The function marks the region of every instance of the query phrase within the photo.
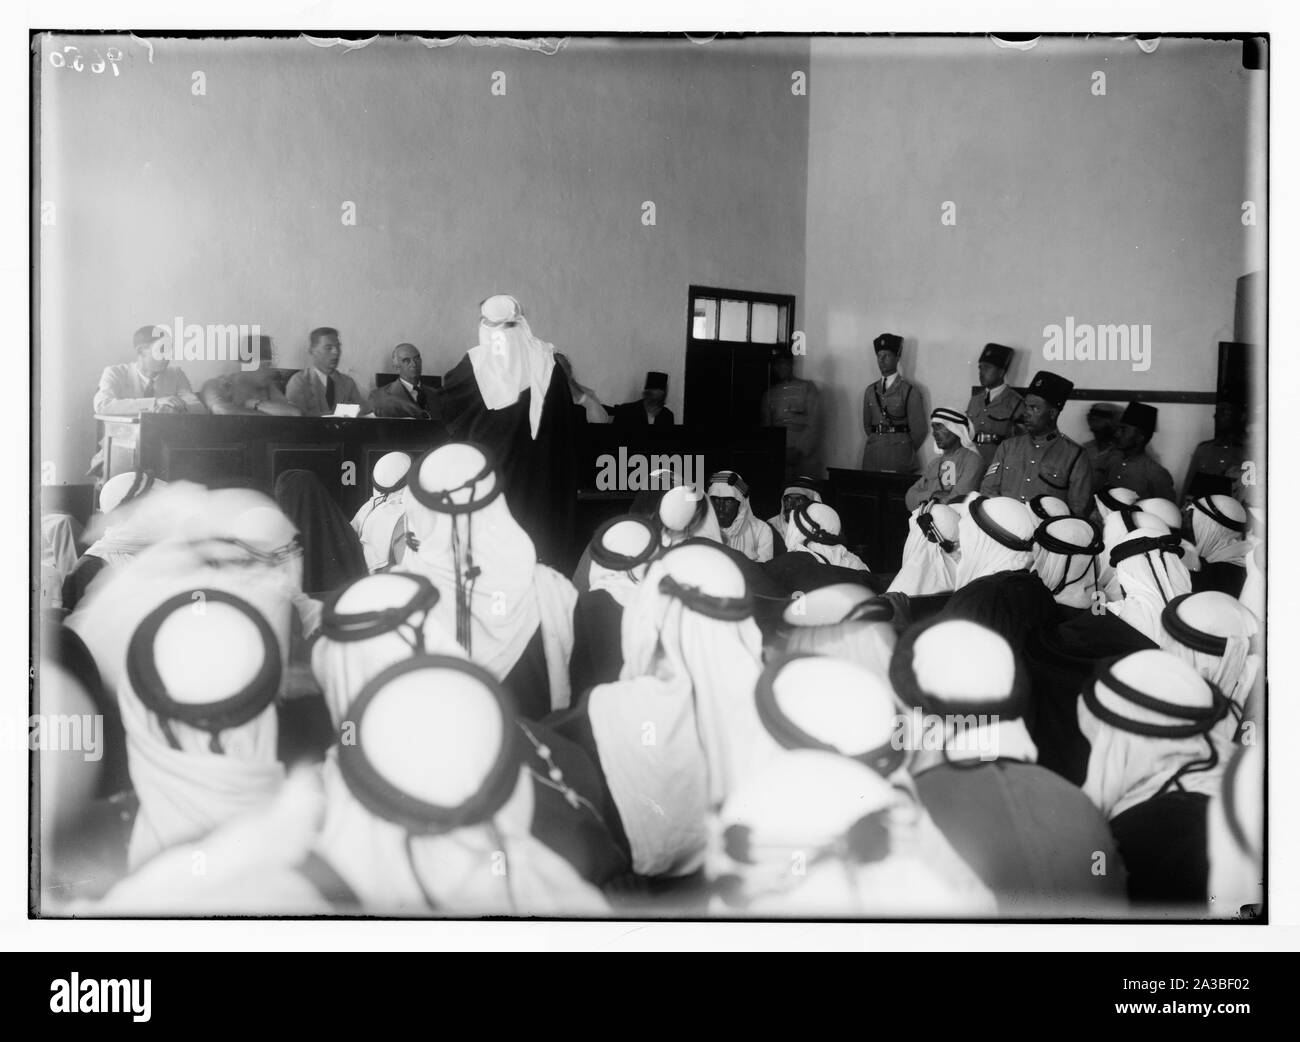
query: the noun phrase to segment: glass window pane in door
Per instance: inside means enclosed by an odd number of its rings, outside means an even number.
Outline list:
[[[752,315],[750,341],[754,343],[769,344],[776,344],[779,338],[779,321],[778,306],[774,304],[754,302],[752,306]]]
[[[739,341],[744,342],[747,338],[748,303],[744,301],[723,300],[721,308],[720,335],[720,340]]]
[[[718,303],[717,299],[707,298],[695,298],[692,328],[692,336],[697,339],[715,340]]]

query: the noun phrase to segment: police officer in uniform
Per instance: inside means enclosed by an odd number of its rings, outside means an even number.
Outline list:
[[[1141,498],[1160,498],[1173,501],[1176,495],[1171,474],[1146,452],[1146,448],[1156,428],[1158,412],[1156,408],[1141,402],[1131,402],[1125,409],[1116,428],[1116,450],[1108,459],[1106,467],[1106,484],[1132,489]]]
[[[874,340],[877,363],[883,378],[866,388],[863,401],[863,425],[866,437],[861,466],[861,470],[912,473],[916,471],[915,454],[925,439],[928,429],[920,391],[897,372],[903,339],[895,334],[883,333]]]
[[[764,426],[781,426],[787,430],[785,480],[789,481],[799,474],[819,470],[814,458],[818,447],[820,413],[818,388],[814,382],[793,376],[793,353],[788,345],[778,345],[772,349],[773,385],[763,394],[760,405],[760,423]]]
[[[1048,371],[1041,371],[1033,377],[1024,397],[1025,434],[1014,436],[999,444],[979,490],[986,496],[1006,496],[1026,502],[1040,493],[1065,499],[1074,515],[1085,516],[1091,511],[1092,477],[1089,461],[1082,447],[1057,429],[1057,419],[1073,388],[1072,382]]]
[[[972,438],[986,468],[991,463],[999,444],[1008,438],[1019,434],[1024,417],[1024,398],[1004,382],[1015,351],[1011,347],[993,343],[987,343],[979,357],[978,368],[981,391],[971,397],[966,413],[971,422]]]

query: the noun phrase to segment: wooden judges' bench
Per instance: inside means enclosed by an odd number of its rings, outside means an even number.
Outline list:
[[[448,439],[442,424],[408,419],[353,418],[239,417],[179,414],[142,414],[139,422],[138,465],[164,480],[193,480],[213,486],[247,485],[271,494],[279,474],[298,468],[316,473],[350,518],[370,495],[372,466],[387,452],[401,450],[416,454]],[[629,487],[599,488],[602,457],[610,456],[614,464],[641,455],[654,466],[672,458],[674,467],[691,456],[691,481],[705,482],[713,469],[736,469],[749,481],[754,515],[764,519],[779,510],[785,445],[784,428],[765,428],[748,431],[702,430],[681,426],[619,431],[611,425],[579,425],[575,433],[578,512],[571,559],[557,564],[570,570],[597,526],[608,517],[626,512],[638,490]]]
[[[146,413],[140,416],[139,465],[166,481],[191,480],[214,486],[245,484],[270,494],[280,473],[298,468],[316,473],[350,518],[370,496],[372,467],[384,454],[397,449],[415,454],[448,439],[442,424],[410,419],[191,415]]]

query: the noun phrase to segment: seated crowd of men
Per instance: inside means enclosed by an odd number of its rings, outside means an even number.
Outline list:
[[[744,477],[721,469],[700,489],[669,473],[596,531],[570,578],[543,564],[491,449],[456,439],[416,456],[390,452],[372,470],[373,495],[350,520],[310,472],[282,473],[273,495],[123,473],[104,484],[96,542],[80,558],[62,613],[47,613],[42,651],[41,711],[102,714],[108,723],[102,759],[41,753],[42,905],[47,914],[357,914],[407,916],[1095,917],[1252,915],[1262,903],[1263,513],[1226,494],[1192,495],[1181,508],[1168,488],[1093,482],[1107,443],[1089,453],[1055,431],[1069,382],[1040,372],[1021,401],[1026,433],[982,441],[967,413],[940,407],[930,415],[937,453],[908,495],[908,539],[897,573],[874,573],[845,541],[830,490],[813,477],[789,481],[775,517],[755,517]],[[329,380],[339,345],[330,331],[312,345],[326,362],[278,397],[249,386],[204,387],[205,402],[318,411],[361,395],[354,383]],[[1121,424],[1150,434],[1155,414],[1130,406]],[[187,391],[155,384],[152,397],[170,409]],[[487,408],[508,396],[478,370]],[[418,352],[400,393],[419,387]],[[498,319],[485,301],[483,345]],[[575,407],[586,393],[566,369]],[[533,338],[526,359],[554,352]]]

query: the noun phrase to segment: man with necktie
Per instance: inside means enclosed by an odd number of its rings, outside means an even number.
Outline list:
[[[860,469],[868,471],[916,472],[915,453],[925,439],[928,429],[921,392],[898,373],[898,365],[903,339],[895,334],[883,333],[874,340],[877,363],[882,377],[866,389],[863,400],[863,424],[866,440]]]
[[[309,366],[294,374],[289,380],[285,390],[285,398],[305,416],[327,416],[334,414],[337,404],[358,404],[361,415],[373,411],[371,405],[350,376],[338,371],[341,354],[341,341],[337,330],[329,327],[322,327],[312,330],[309,339]]]
[[[133,342],[137,357],[135,362],[108,366],[103,370],[93,401],[93,410],[96,415],[131,416],[146,413],[205,413],[207,409],[192,389],[187,377],[179,367],[170,365],[173,349],[170,327],[147,325],[136,329]],[[102,475],[105,459],[104,446],[101,442],[86,474],[96,476]]]
[[[437,392],[425,387],[421,381],[422,359],[419,351],[413,344],[401,343],[394,350],[391,359],[398,378],[373,392],[372,401],[375,414],[381,417],[407,417],[428,420],[432,416],[431,399],[436,406]]]
[[[978,364],[980,391],[971,397],[966,413],[971,422],[972,438],[986,468],[992,461],[999,444],[1009,438],[1022,432],[1021,427],[1024,417],[1024,400],[1020,394],[1004,382],[1014,354],[1013,348],[994,343],[987,343],[979,357]]]

